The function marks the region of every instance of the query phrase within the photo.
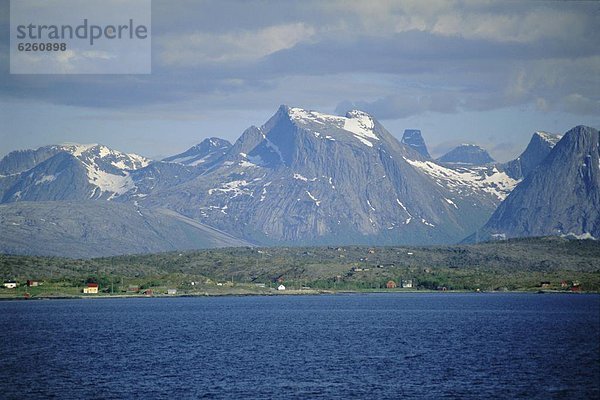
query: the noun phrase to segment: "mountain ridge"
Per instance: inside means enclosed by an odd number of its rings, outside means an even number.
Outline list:
[[[493,236],[500,237],[559,235],[587,235],[596,238],[600,237],[600,168],[599,133],[597,129],[580,125],[568,131],[552,149],[546,158],[528,175],[523,180],[498,208],[479,232],[479,237],[485,238]]]
[[[541,131],[536,131],[532,136],[525,150],[517,158],[502,165],[502,167],[507,173],[511,177],[519,180],[524,178],[540,164],[556,144],[560,140],[561,136]]]
[[[21,152],[12,152],[0,161],[0,168],[11,175],[0,175],[0,203],[28,202],[30,209],[37,202],[49,201],[82,202],[89,200],[116,202],[165,216],[165,211],[177,213],[180,222],[194,221],[247,243],[263,245],[440,244],[454,243],[476,231],[480,231],[492,215],[550,154],[559,136],[537,131],[520,157],[507,163],[461,164],[440,162],[430,158],[420,131],[412,130],[399,142],[373,115],[354,109],[342,116],[283,105],[264,124],[247,128],[233,144],[218,138],[209,138],[181,153],[156,161],[110,149],[102,145],[57,145]],[[96,218],[97,211],[91,209],[89,218]]]
[[[190,217],[208,221],[220,228],[242,237],[260,237],[267,243],[321,243],[325,241],[370,242],[382,241],[389,243],[401,240],[436,240],[451,241],[453,236],[477,227],[497,205],[498,199],[483,190],[473,189],[468,200],[458,199],[456,192],[451,194],[410,162],[426,162],[425,158],[414,149],[399,142],[375,119],[361,111],[350,111],[343,117],[282,105],[273,116],[259,128],[251,127],[234,143],[220,165],[189,181],[143,200],[145,205],[171,208]],[[480,211],[459,209],[465,200],[477,206]]]

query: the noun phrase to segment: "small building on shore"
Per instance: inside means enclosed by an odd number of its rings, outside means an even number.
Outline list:
[[[27,281],[27,286],[30,287],[35,287],[39,286],[40,282],[36,280],[30,280],[32,279],[28,280]]]
[[[282,284],[280,284],[277,288],[278,291],[282,291],[286,290],[286,287]]]
[[[3,286],[6,288],[12,289],[17,287],[18,286],[16,281],[12,280],[6,280],[8,281],[4,281]]]
[[[96,283],[88,283],[86,287],[83,289],[83,293],[86,294],[98,294],[99,292],[99,285]]]
[[[171,289],[167,289],[167,294],[170,295],[176,295],[177,293],[177,289],[173,288]]]
[[[386,284],[386,288],[389,289],[397,288],[397,285],[395,281],[391,280],[389,280]]]
[[[401,282],[401,287],[404,288],[413,288],[413,280],[411,279],[403,279]]]

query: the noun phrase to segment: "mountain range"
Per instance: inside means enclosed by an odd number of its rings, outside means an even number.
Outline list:
[[[486,151],[476,146],[462,146],[433,161],[419,130],[407,130],[400,142],[371,115],[357,110],[338,116],[283,105],[263,126],[247,128],[235,143],[212,137],[181,153],[156,162],[134,154],[126,154],[101,145],[58,145],[8,153],[0,162],[0,224],[3,228],[0,243],[1,252],[84,257],[180,249],[246,245],[438,244],[459,242],[466,237],[485,238],[547,234],[600,235],[598,228],[598,130],[579,126],[561,137],[537,131],[520,157],[507,163],[495,163]],[[566,221],[568,215],[578,222]],[[117,240],[125,234],[129,240]],[[521,211],[525,203],[529,212]]]

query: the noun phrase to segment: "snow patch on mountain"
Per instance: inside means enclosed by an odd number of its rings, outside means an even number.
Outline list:
[[[435,227],[435,225],[427,221],[426,219],[422,218],[421,221],[421,223],[427,226],[431,227]]]
[[[252,196],[252,192],[245,188],[247,186],[251,183],[245,180],[236,180],[226,183],[222,184],[220,188],[214,188],[208,190],[208,194],[212,195],[217,192],[229,193],[233,195],[229,198],[234,198],[243,195],[248,195]]]
[[[349,132],[355,138],[368,147],[373,147],[373,142],[370,140],[380,140],[378,136],[374,133],[374,121],[372,117],[366,113],[358,110],[354,110],[347,113],[345,117],[325,114],[317,112],[294,107],[295,108],[289,108],[288,113],[292,120],[301,124],[306,125],[310,123],[316,123],[322,125],[332,125],[342,130]],[[335,139],[329,135],[325,135],[326,139],[334,141]],[[322,136],[320,133],[314,135],[318,138]]]
[[[150,160],[136,154],[126,154],[109,148],[103,145],[72,145],[70,144],[61,146],[78,159],[86,169],[88,182],[92,185],[97,187],[93,189],[90,197],[102,196],[102,193],[110,193],[107,199],[110,200],[136,188],[129,171],[139,169],[150,165]]]
[[[57,179],[55,175],[44,175],[44,176],[35,181],[34,183],[36,186],[42,184],[51,182]]]
[[[445,201],[449,204],[453,206],[458,209],[458,206],[451,200],[447,198],[444,198]]]
[[[83,144],[69,143],[65,143],[58,146],[61,150],[62,150],[66,151],[72,154],[76,157],[80,156],[85,152],[94,147],[98,146],[99,145],[95,143],[93,144]]]
[[[544,131],[537,131],[533,134],[538,136],[545,141],[551,144],[552,147],[554,147],[562,137],[561,135],[552,134]]]
[[[321,201],[319,201],[316,197],[312,195],[310,191],[306,191],[307,194],[310,198],[316,205],[318,208],[320,205]]]
[[[570,233],[564,234],[559,235],[562,237],[579,239],[580,240],[598,240],[592,234],[588,232],[585,232],[581,234]]]
[[[372,211],[376,211],[375,209],[370,202],[370,200],[367,200],[367,203],[369,207]]]
[[[87,173],[90,183],[96,186],[102,192],[109,192],[112,194],[107,198],[110,200],[135,188],[135,185],[131,177],[128,172],[123,172],[125,175],[117,175],[106,172],[89,165],[86,165]],[[93,190],[92,195],[96,194],[96,189]]]
[[[131,153],[124,153],[111,149],[106,146],[98,144],[73,144],[70,143],[59,145],[58,148],[71,154],[79,159],[83,162],[92,163],[102,160],[108,157],[111,159],[108,163],[118,169],[123,169],[134,170],[145,167],[150,164],[150,160],[137,154]]]
[[[238,165],[243,168],[255,168],[259,166],[251,162],[245,160],[241,160]]]
[[[317,180],[317,178],[310,178],[312,179],[307,178],[302,175],[298,173],[294,173],[293,176],[294,179],[306,182],[313,182]]]
[[[471,189],[479,190],[490,194],[494,196],[499,200],[504,200],[511,191],[517,185],[518,181],[508,176],[505,172],[500,172],[495,166],[491,169],[484,167],[460,168],[448,168],[435,163],[431,161],[425,161],[411,160],[403,158],[410,164],[429,176],[434,179],[439,186],[446,187],[451,191],[461,194],[465,191]]]
[[[344,121],[344,130],[348,131],[354,134],[354,136],[362,142],[370,147],[374,146],[368,139],[380,140],[374,132],[374,122],[371,116],[361,111],[354,110],[349,112],[348,112]]]
[[[398,204],[405,212],[407,214],[408,214],[411,218],[412,216],[403,203],[397,198],[396,197],[396,201]]]

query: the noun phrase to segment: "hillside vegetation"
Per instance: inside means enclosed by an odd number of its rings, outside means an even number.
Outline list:
[[[360,290],[383,289],[391,279],[401,287],[402,280],[412,280],[414,289],[485,290],[531,290],[541,287],[541,282],[547,282],[544,288],[569,290],[575,285],[586,291],[600,291],[600,242],[589,240],[570,240],[553,237],[520,239],[460,246],[403,247],[373,247],[357,246],[335,247],[290,247],[256,248],[248,247],[124,256],[80,260],[67,258],[0,255],[0,275],[5,279],[14,279],[22,283],[30,278],[67,287],[80,287],[86,282],[99,282],[102,290],[117,293],[132,284],[141,287],[176,287],[183,293],[208,289],[218,284],[274,287],[275,282],[283,283],[290,289],[310,288],[315,289]]]

